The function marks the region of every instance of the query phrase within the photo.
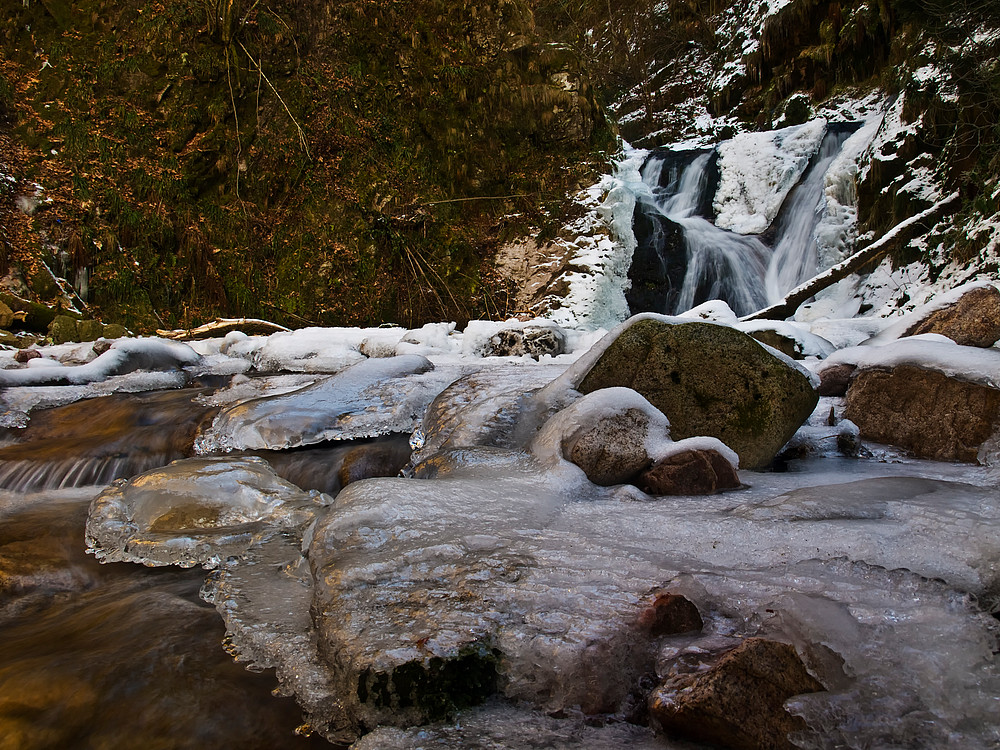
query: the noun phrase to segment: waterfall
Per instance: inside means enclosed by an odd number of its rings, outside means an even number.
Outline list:
[[[826,209],[825,188],[827,171],[840,152],[845,142],[854,131],[845,129],[834,129],[826,134],[819,151],[799,185],[790,193],[777,220],[776,242],[766,271],[765,284],[768,304],[772,304],[781,300],[786,293],[813,276],[819,271],[820,260],[815,233]]]
[[[710,299],[722,299],[739,315],[749,314],[781,298],[785,293],[821,270],[815,234],[826,208],[825,187],[826,173],[855,128],[839,126],[829,128],[807,167],[805,157],[800,180],[785,199],[771,231],[765,235],[741,234],[714,225],[712,200],[719,181],[718,150],[652,152],[641,169],[643,184],[637,193],[633,224],[637,245],[629,275],[633,287],[627,295],[631,311],[681,312]],[[770,246],[764,242],[768,234],[773,238]]]
[[[765,302],[763,281],[768,255],[768,248],[756,237],[740,235],[714,226],[704,215],[710,203],[711,172],[715,165],[715,152],[678,152],[670,156],[651,155],[642,171],[643,180],[650,193],[639,197],[637,209],[651,228],[640,243],[647,254],[646,266],[655,266],[648,258],[658,259],[665,288],[655,297],[661,312],[673,312],[685,310],[708,299],[725,299],[739,315],[761,308]],[[642,284],[639,273],[631,275],[634,288]],[[636,313],[635,302],[644,303],[633,293],[630,303]]]

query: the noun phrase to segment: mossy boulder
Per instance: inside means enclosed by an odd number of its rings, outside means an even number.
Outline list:
[[[78,321],[74,318],[64,315],[57,315],[51,322],[48,327],[48,334],[54,344],[60,344],[79,340]]]
[[[5,304],[4,302],[0,301],[0,329],[9,329],[13,323],[14,319],[14,314],[10,307]]]
[[[102,336],[104,327],[100,321],[89,319],[78,321],[77,326],[78,341],[94,341]]]
[[[676,324],[644,317],[625,328],[581,380],[576,389],[586,394],[606,387],[625,386],[638,392],[669,417],[671,437],[676,440],[701,435],[716,437],[738,453],[742,469],[764,469],[816,407],[818,397],[807,375],[775,356],[748,335],[726,326],[700,322]]]

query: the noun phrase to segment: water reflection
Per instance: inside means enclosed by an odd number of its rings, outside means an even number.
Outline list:
[[[198,599],[204,570],[148,569],[128,564],[102,565],[84,553],[84,530],[88,506],[102,487],[58,488],[128,476],[189,454],[196,428],[214,412],[192,401],[196,390],[102,398],[36,413],[17,444],[0,448],[0,471],[10,489],[0,491],[0,750],[55,748],[291,748],[332,747],[320,738],[295,735],[303,716],[292,699],[273,697],[274,673],[254,674],[237,665],[221,646],[226,630],[214,608]]]

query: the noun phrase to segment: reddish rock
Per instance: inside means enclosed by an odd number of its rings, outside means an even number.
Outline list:
[[[819,372],[820,384],[817,390],[819,396],[842,396],[846,394],[850,380],[857,368],[852,364],[834,364],[824,369]]]
[[[727,459],[715,450],[693,450],[675,454],[658,462],[639,477],[637,484],[646,494],[657,495],[696,495],[715,494],[725,490],[739,488],[741,484],[736,471]]]
[[[858,425],[862,439],[904,447],[920,457],[946,461],[976,462],[980,446],[1000,429],[1000,389],[949,377],[938,372],[909,365],[902,365],[889,369],[865,369],[856,375],[846,395],[844,417]]]
[[[788,713],[782,704],[791,696],[825,690],[824,686],[808,673],[792,645],[752,637],[725,655],[708,671],[676,676],[666,682],[652,694],[650,705],[651,715],[668,733],[737,750],[792,750],[787,734],[809,728],[803,720]]]
[[[15,361],[23,364],[33,359],[41,357],[41,354],[35,349],[24,349],[15,353],[14,357]]]
[[[946,336],[962,346],[990,347],[1000,339],[1000,290],[992,286],[973,288],[950,305],[934,311],[908,329],[902,336],[912,336],[925,333],[936,333]]]
[[[700,613],[695,605],[685,597],[679,594],[663,593],[658,596],[652,604],[641,613],[637,623],[638,627],[653,637],[678,634],[702,630],[703,622]]]

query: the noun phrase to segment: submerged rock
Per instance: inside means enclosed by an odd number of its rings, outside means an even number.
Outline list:
[[[706,672],[679,675],[672,678],[653,693],[650,707],[653,718],[669,733],[738,750],[792,750],[795,746],[787,739],[790,733],[807,729],[807,724],[799,717],[788,714],[783,703],[794,695],[823,691],[825,687],[809,673],[791,645],[761,638],[750,638],[721,658],[716,666]]]
[[[669,418],[674,439],[705,435],[716,437],[739,454],[741,467],[753,470],[765,468],[815,408],[818,397],[806,374],[776,357],[749,336],[726,326],[697,322],[674,322],[641,316],[626,324],[589,370],[579,380],[577,387],[583,394],[613,386],[625,386],[638,391]]]
[[[910,365],[901,365],[891,368],[872,368],[861,370],[853,379],[847,392],[844,416],[859,426],[861,438],[903,447],[922,457],[948,461],[976,462],[980,447],[1000,430],[1000,389],[946,375],[936,371]]]
[[[659,594],[650,606],[642,612],[636,625],[653,637],[658,637],[666,635],[676,635],[694,631],[701,631],[704,625],[703,619],[696,605],[682,595],[667,592]]]
[[[91,505],[86,532],[87,550],[103,562],[137,562],[149,566],[171,565],[215,567],[227,557],[241,554],[283,528],[304,527],[330,499],[316,492],[307,493],[282,479],[260,458],[184,459],[125,481],[120,481],[97,497]]]

